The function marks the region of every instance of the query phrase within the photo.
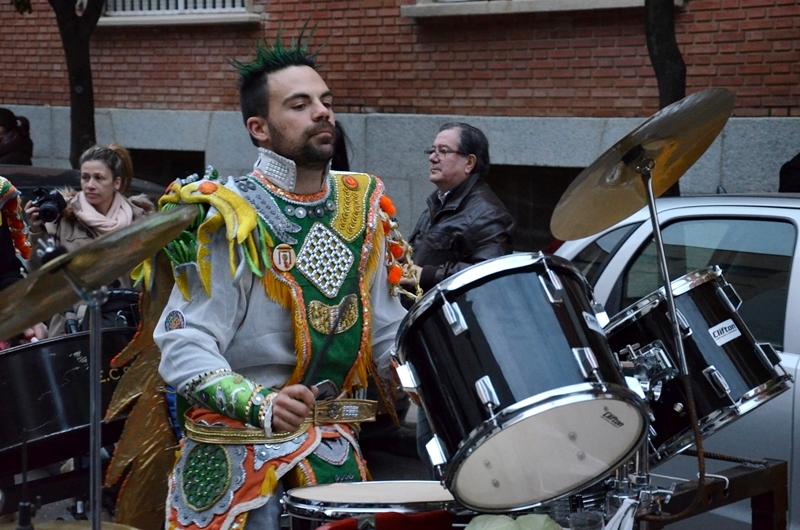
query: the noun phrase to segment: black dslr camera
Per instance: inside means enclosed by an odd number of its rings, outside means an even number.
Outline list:
[[[33,197],[30,203],[39,208],[39,217],[44,222],[53,222],[57,220],[66,206],[66,202],[63,196],[56,190],[48,190],[44,188],[37,188],[32,192]]]

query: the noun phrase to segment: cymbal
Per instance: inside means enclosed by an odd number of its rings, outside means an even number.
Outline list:
[[[143,218],[124,228],[104,235],[76,250],[57,257],[24,279],[17,282],[0,292],[0,339],[12,337],[38,322],[47,321],[52,315],[69,307],[79,301],[79,297],[67,279],[67,275],[78,280],[79,284],[85,289],[97,289],[130,272],[135,265],[153,255],[180,234],[183,229],[190,224],[198,212],[194,206],[183,206],[166,212],[158,212]]]
[[[652,176],[653,192],[657,198],[672,186],[707,149],[725,125],[734,108],[734,95],[725,89],[709,89],[688,96],[662,109],[619,141],[579,174],[563,194],[551,217],[551,233],[560,240],[572,240],[589,236],[613,225],[647,205],[647,192],[642,177],[635,167],[638,160],[645,158],[653,161]]]

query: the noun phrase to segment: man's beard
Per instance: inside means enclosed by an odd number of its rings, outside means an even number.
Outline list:
[[[295,166],[311,169],[324,169],[332,158],[336,132],[334,126],[327,122],[321,122],[305,130],[303,135],[304,141],[299,145],[291,143],[280,130],[268,124],[268,126],[272,142],[272,151],[295,162]],[[332,136],[331,142],[317,145],[312,142],[312,137],[322,132],[330,132]]]

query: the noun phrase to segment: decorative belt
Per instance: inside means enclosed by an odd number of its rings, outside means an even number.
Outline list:
[[[374,421],[377,410],[377,402],[372,400],[352,399],[335,399],[315,402],[311,417],[307,418],[296,431],[288,433],[280,433],[267,437],[263,430],[251,427],[237,428],[219,425],[209,425],[197,422],[189,418],[185,418],[184,430],[187,438],[200,443],[210,443],[228,445],[251,445],[282,443],[294,439],[306,432],[313,425],[317,425],[337,423],[358,423],[368,421]]]

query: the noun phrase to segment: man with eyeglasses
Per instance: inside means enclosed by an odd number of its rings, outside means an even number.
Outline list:
[[[511,235],[514,221],[505,206],[483,178],[489,172],[490,162],[488,140],[481,130],[466,123],[452,122],[441,126],[431,148],[425,150],[429,163],[429,179],[438,189],[427,198],[427,210],[422,213],[410,238],[409,242],[414,250],[413,257],[422,289],[426,291],[453,274],[473,264],[512,252]]]
[[[482,131],[466,123],[452,122],[441,126],[431,148],[425,150],[429,163],[429,179],[438,189],[427,198],[427,210],[422,213],[410,238],[419,286],[426,291],[451,275],[476,263],[510,253],[512,249],[511,238],[513,219],[504,205],[491,189],[483,177],[488,173],[490,165],[488,140]],[[417,425],[417,451],[422,461],[431,466],[425,447],[432,434],[427,418],[420,409]]]

